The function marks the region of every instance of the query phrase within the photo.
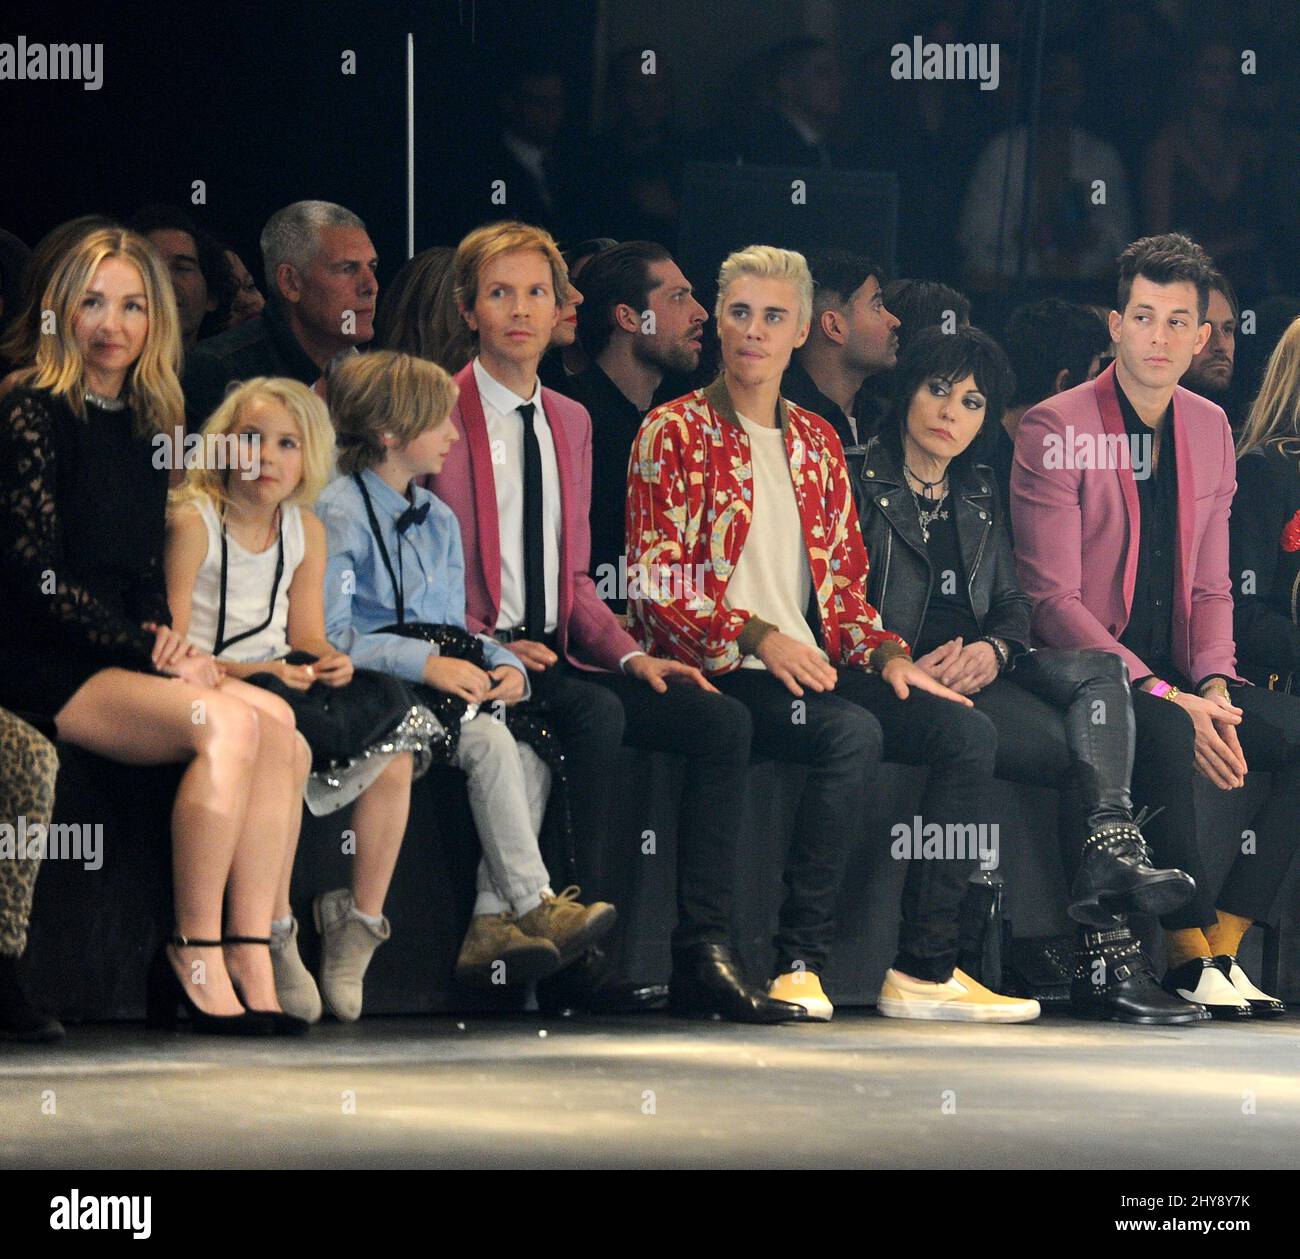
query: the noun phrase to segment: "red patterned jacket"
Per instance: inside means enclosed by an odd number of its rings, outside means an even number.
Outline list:
[[[648,651],[687,662],[715,675],[730,672],[755,648],[767,626],[745,610],[723,606],[727,587],[750,530],[752,470],[749,439],[739,422],[722,376],[712,384],[652,410],[641,424],[630,458],[626,524],[629,601],[633,631]],[[778,409],[820,617],[821,643],[833,664],[882,667],[888,657],[908,650],[900,637],[884,629],[879,614],[866,600],[868,561],[839,439],[825,419],[780,399]]]

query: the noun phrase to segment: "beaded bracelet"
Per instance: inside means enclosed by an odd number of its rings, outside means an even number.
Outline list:
[[[998,661],[998,672],[1002,674],[1007,668],[1010,661],[1009,651],[1006,647],[993,637],[985,636],[978,640],[991,646]]]

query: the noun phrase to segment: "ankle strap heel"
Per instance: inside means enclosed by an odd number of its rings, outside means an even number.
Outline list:
[[[254,1014],[271,1022],[273,1033],[277,1035],[305,1035],[310,1026],[308,1021],[280,1010],[273,1011],[261,1010],[249,1006],[240,985],[232,977],[232,983],[239,998],[248,1008],[250,1014]],[[263,946],[270,948],[271,937],[257,937],[242,935],[223,936],[222,944],[239,944]]]
[[[146,1025],[152,1028],[172,1029],[178,1025],[178,1010],[183,1009],[189,1014],[189,1029],[195,1032],[220,1035],[271,1035],[275,1030],[273,1022],[266,1014],[246,1010],[236,1015],[213,1015],[201,1009],[193,1000],[186,985],[178,975],[168,956],[167,948],[220,948],[223,941],[193,938],[177,934],[163,941],[155,955],[148,976],[146,1003]]]

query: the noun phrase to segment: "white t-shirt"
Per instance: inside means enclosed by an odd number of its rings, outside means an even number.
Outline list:
[[[821,651],[805,615],[811,594],[811,574],[783,436],[780,427],[768,428],[737,415],[750,441],[752,480],[751,523],[746,540],[727,587],[724,605],[748,612],[775,626],[784,634]],[[758,657],[750,654],[742,660],[742,668],[766,668]]]

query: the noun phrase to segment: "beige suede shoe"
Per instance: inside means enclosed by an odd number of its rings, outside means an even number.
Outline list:
[[[391,937],[391,928],[386,916],[378,930],[352,915],[353,900],[349,889],[337,889],[316,898],[313,904],[313,917],[321,938],[321,993],[325,1004],[340,1021],[355,1021],[363,1010],[363,978],[376,948]]]
[[[509,913],[474,915],[461,947],[454,972],[457,982],[489,987],[518,985],[543,978],[555,972],[560,966],[560,952],[550,941],[523,934]]]
[[[322,1000],[315,980],[301,959],[298,944],[298,922],[294,918],[290,930],[286,935],[271,934],[270,952],[277,998],[284,1013],[313,1023],[320,1020],[322,1012]]]
[[[532,910],[516,919],[519,929],[528,935],[551,941],[559,951],[561,968],[573,962],[591,945],[603,938],[615,925],[617,914],[612,904],[599,901],[585,906],[577,900],[582,889],[572,884],[557,895],[543,896],[541,903]]]

